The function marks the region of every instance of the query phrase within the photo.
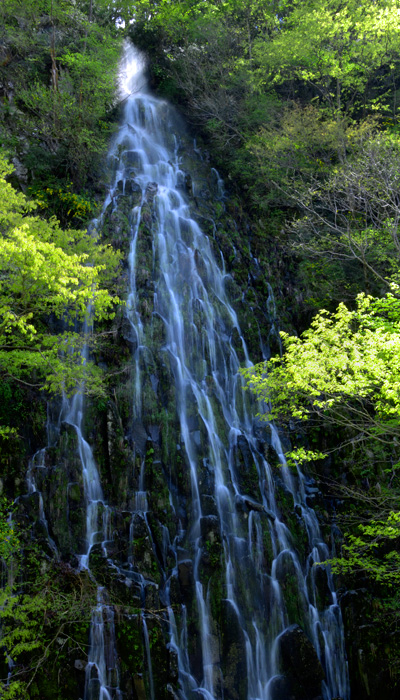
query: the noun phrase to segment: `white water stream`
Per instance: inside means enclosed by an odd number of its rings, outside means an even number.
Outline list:
[[[202,663],[202,677],[196,677],[190,666],[184,608],[178,622],[170,605],[170,625],[171,643],[178,653],[182,697],[187,699],[194,688],[208,700],[221,697],[221,671],[215,643],[210,605],[210,593],[201,578],[202,536],[214,516],[203,515],[201,472],[198,456],[198,432],[191,429],[190,416],[194,413],[199,417],[207,449],[207,466],[212,473],[219,531],[224,551],[226,596],[245,635],[248,700],[270,700],[274,683],[279,674],[278,640],[288,623],[280,582],[282,567],[289,567],[295,579],[306,628],[325,670],[326,679],[322,685],[324,700],[349,697],[341,618],[331,575],[326,572],[331,601],[322,612],[318,611],[314,563],[325,560],[330,554],[322,539],[315,513],[307,504],[307,483],[303,474],[292,475],[287,466],[281,467],[283,485],[308,533],[309,553],[306,564],[301,564],[290,533],[282,520],[276,503],[274,481],[269,464],[259,451],[238,371],[239,359],[232,340],[234,334],[239,338],[246,365],[251,364],[236,314],[225,293],[225,273],[215,259],[209,241],[193,218],[182,189],[186,174],[181,170],[178,124],[169,106],[149,93],[146,83],[144,60],[133,47],[127,47],[122,64],[122,86],[125,99],[124,120],[111,150],[116,170],[114,183],[134,180],[142,190],[141,203],[133,209],[131,218],[130,285],[128,300],[128,316],[136,339],[134,417],[141,417],[143,392],[140,356],[146,352],[144,325],[140,311],[140,290],[136,286],[137,246],[143,207],[150,200],[153,214],[153,276],[155,287],[153,313],[163,320],[167,341],[159,350],[170,364],[174,378],[182,442],[189,471],[192,495],[188,554],[193,563]],[[261,499],[250,509],[247,534],[235,506],[243,500],[236,472],[235,455],[239,444],[244,443],[258,469]],[[270,572],[263,569],[260,512],[268,512],[273,559]],[[283,451],[276,428],[270,425],[272,446],[283,464]],[[224,197],[223,184],[216,170],[217,198]],[[269,619],[265,619],[265,601],[261,602],[267,588]],[[142,507],[146,507],[144,485],[139,491]],[[242,569],[249,554],[253,562],[247,571]],[[246,575],[258,579],[246,588]],[[113,200],[113,189],[107,201]],[[271,295],[267,303],[274,305]]]
[[[93,545],[100,542],[104,547],[106,542],[110,540],[110,508],[105,504],[98,469],[90,446],[83,436],[84,395],[80,390],[71,400],[64,400],[60,419],[73,427],[76,432],[79,457],[82,467],[83,486],[86,505],[86,540],[85,551],[80,556],[80,570],[86,569],[90,572],[90,555]],[[88,658],[86,669],[85,691],[84,700],[122,700],[122,695],[119,689],[119,677],[115,646],[114,612],[107,599],[107,594],[102,586],[97,587],[97,606],[92,610]],[[87,347],[83,352],[83,358],[87,360]]]

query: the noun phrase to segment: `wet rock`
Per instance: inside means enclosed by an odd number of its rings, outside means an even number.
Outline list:
[[[38,491],[28,495],[22,495],[19,499],[18,504],[18,508],[20,512],[26,514],[30,520],[36,520],[39,516],[39,495]]]
[[[202,496],[201,505],[202,503],[202,511],[205,516],[218,516],[218,509],[216,501],[214,497],[206,494]]]
[[[188,417],[187,422],[188,430],[191,431],[195,431],[199,430],[200,425],[198,416],[196,415]]]
[[[325,569],[320,566],[314,567],[315,571],[314,573],[318,607],[323,610],[333,603],[332,594],[329,587],[327,573]]]
[[[167,645],[168,658],[169,664],[168,662],[169,676],[170,680],[174,683],[177,683],[179,678],[179,674],[178,655],[176,650],[169,642]]]
[[[240,362],[245,362],[245,355],[243,345],[243,341],[236,327],[232,329],[231,338],[231,342],[239,358]]]
[[[219,521],[218,517],[212,515],[208,515],[202,517],[200,521],[201,534],[203,538],[208,540],[212,542],[220,538],[220,534]]]
[[[105,557],[101,543],[97,543],[91,546],[89,557],[89,568],[92,573],[97,577],[95,578],[100,578],[102,574],[102,568],[106,565],[106,561]]]
[[[157,392],[159,381],[158,377],[154,374],[151,374],[150,377],[150,382],[153,390],[156,395],[157,393]]]
[[[277,676],[272,679],[269,689],[269,694],[270,700],[294,700],[294,695],[293,697],[290,681],[284,676]]]
[[[271,437],[267,436],[268,438],[266,442],[264,444],[264,454],[266,459],[268,463],[271,467],[279,467],[280,463],[280,460],[275,450],[272,446],[268,441]]]
[[[147,582],[144,588],[144,596],[143,607],[148,610],[158,610],[160,606],[159,598],[158,593],[158,586],[151,582]]]
[[[183,595],[193,586],[193,565],[191,560],[187,560],[179,563],[178,566],[178,578],[179,582]]]
[[[169,596],[171,604],[179,604],[181,601],[181,595],[179,583],[178,576],[172,575],[169,581]]]
[[[186,173],[184,179],[184,185],[186,192],[190,195],[194,194],[193,193],[193,184],[191,175],[188,173]]]
[[[44,510],[48,523],[50,536],[55,543],[60,554],[70,561],[74,551],[82,554],[86,546],[85,537],[86,508],[83,496],[82,477],[82,468],[78,453],[76,431],[64,422],[61,427],[58,443],[53,447],[46,450],[44,468],[35,469],[34,476],[38,490],[42,492]],[[32,494],[35,499],[39,494]]]
[[[164,566],[166,565],[166,561],[165,561],[168,552],[164,550],[168,549],[164,540],[165,535],[165,531],[161,525],[159,521],[152,512],[147,512],[146,517],[147,523],[150,530],[152,540],[156,555],[160,563]]]
[[[200,430],[196,431],[193,431],[191,436],[192,436],[193,441],[198,450],[200,450],[201,446],[201,434]]]
[[[137,267],[136,274],[136,280],[137,286],[141,288],[143,294],[145,293],[145,289],[149,289],[153,287],[151,274],[150,270],[146,267]],[[149,304],[146,302],[146,306]]]
[[[148,252],[150,249],[150,235],[152,223],[152,218],[150,209],[149,204],[146,199],[146,201],[142,208],[141,223],[141,227],[140,231],[141,237],[138,242],[140,243],[143,250],[147,249]],[[143,234],[145,234],[147,241],[147,247],[144,240]]]
[[[99,680],[96,678],[92,678],[88,684],[87,693],[85,696],[88,700],[99,700],[100,698],[101,685]]]
[[[145,198],[146,200],[150,205],[153,201],[154,197],[156,194],[158,190],[158,185],[156,182],[152,182],[147,185],[145,192]]]
[[[280,555],[277,562],[276,573],[277,578],[280,582],[282,595],[286,609],[288,622],[294,624],[305,625],[308,612],[308,604],[301,585],[299,585],[299,577],[296,566],[295,559],[290,556],[289,551]]]
[[[145,578],[152,580],[159,579],[159,567],[153,549],[149,530],[143,515],[139,513],[135,513],[132,518],[131,532],[132,536],[132,554],[133,560],[138,568]]]
[[[134,685],[136,693],[137,700],[146,700],[146,692],[143,674],[136,673],[134,677]]]
[[[122,158],[125,165],[137,168],[141,166],[141,160],[140,155],[137,151],[133,150],[128,150],[123,154]]]
[[[131,579],[126,578],[122,576],[118,576],[112,577],[112,574],[116,572],[110,569],[110,584],[109,582],[110,591],[114,598],[125,605],[129,605],[133,607],[139,607],[142,603],[142,598],[141,589],[139,585],[133,583]]]
[[[245,640],[242,628],[235,611],[229,600],[221,600],[221,668],[223,675],[223,696],[225,700],[239,700],[247,696],[247,677]]]
[[[277,557],[276,572],[276,576],[278,580],[282,583],[287,576],[293,577],[295,578],[297,574],[296,569],[294,554],[289,550],[285,550]]]
[[[126,195],[130,195],[136,193],[140,188],[138,184],[130,179],[125,180],[125,193]]]
[[[71,502],[75,503],[79,502],[83,499],[83,495],[82,491],[81,484],[74,482],[68,484],[67,491],[68,500]]]
[[[212,467],[207,459],[203,459],[203,462],[201,472],[201,478],[199,481],[199,486],[201,486],[201,494],[207,494],[214,493],[215,487],[215,473]]]
[[[193,245],[193,230],[191,222],[183,217],[179,217],[179,223],[181,234],[183,240],[189,247]],[[191,261],[189,255],[186,258],[186,264],[187,262],[186,269],[189,274]],[[198,265],[199,261],[195,254],[196,265]],[[200,269],[196,270],[200,273]]]
[[[125,341],[134,346],[137,346],[137,335],[130,322],[125,316],[121,324],[120,328],[120,332]]]
[[[282,666],[291,685],[294,700],[307,700],[316,698],[321,695],[321,684],[325,677],[324,672],[314,647],[302,629],[297,625],[292,625],[283,632],[279,639],[279,648]]]
[[[243,435],[239,435],[237,442],[237,446],[235,448],[235,464],[237,477],[241,493],[247,495],[256,500],[259,498],[259,478],[256,465],[247,439]]]
[[[176,693],[171,684],[167,684],[166,690],[167,692],[167,696],[168,700],[180,700],[180,698],[178,694]]]
[[[238,511],[253,511],[265,513],[270,520],[274,521],[276,518],[275,514],[263,505],[245,496],[236,495],[235,500],[235,505]]]
[[[146,451],[146,445],[148,438],[147,433],[141,421],[134,421],[132,428],[132,438],[136,448],[143,456]]]
[[[159,444],[160,440],[160,427],[157,425],[150,425],[149,427],[148,425],[148,430],[150,437],[150,438],[154,443]]]

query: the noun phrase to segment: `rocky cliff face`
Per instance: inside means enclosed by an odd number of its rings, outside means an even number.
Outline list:
[[[349,697],[341,620],[330,572],[312,565],[330,554],[314,509],[315,489],[311,479],[284,466],[281,438],[273,426],[260,422],[237,373],[240,364],[262,360],[278,347],[277,324],[272,292],[249,247],[236,206],[226,198],[218,173],[205,161],[169,106],[140,90],[128,97],[123,123],[110,152],[108,193],[98,226],[111,243],[126,251],[127,309],[121,309],[110,330],[109,341],[96,361],[111,370],[108,401],[65,400],[63,406],[52,408],[47,448],[37,453],[28,468],[29,494],[20,498],[18,512],[44,547],[46,567],[55,561],[65,579],[75,577],[74,584],[90,590],[79,631],[65,646],[62,659],[52,650],[52,665],[36,677],[40,698],[164,700],[190,700],[201,697],[240,700],[247,698],[309,700]],[[66,688],[60,693],[59,673],[67,676]],[[140,62],[133,81],[144,80]],[[137,56],[128,52],[126,71]]]

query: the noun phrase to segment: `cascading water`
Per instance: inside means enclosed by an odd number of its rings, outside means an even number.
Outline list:
[[[110,538],[109,528],[111,511],[104,501],[98,470],[90,446],[83,436],[84,397],[81,389],[71,399],[64,396],[57,421],[53,422],[48,414],[47,428],[48,442],[47,447],[39,450],[29,462],[27,474],[28,497],[37,494],[39,520],[46,532],[46,538],[55,558],[59,558],[57,547],[49,532],[49,525],[46,517],[42,493],[37,487],[36,481],[40,472],[46,472],[46,454],[54,445],[59,437],[62,423],[69,425],[76,433],[78,455],[82,470],[82,478],[86,512],[83,552],[79,553],[79,569],[88,571],[91,577],[89,562],[91,549],[96,542],[100,542],[103,547]],[[92,610],[88,656],[86,674],[84,700],[118,700],[122,697],[118,685],[118,667],[115,648],[114,613],[112,607],[108,605],[107,594],[102,587],[97,586],[97,606]],[[88,349],[85,345],[81,354],[84,362],[88,357]],[[84,333],[89,332],[86,323]]]
[[[82,467],[83,488],[86,505],[86,527],[84,552],[79,555],[79,569],[90,571],[90,556],[93,545],[99,541],[103,547],[110,538],[109,528],[111,511],[104,500],[98,469],[90,446],[83,436],[84,397],[82,388],[69,400],[64,396],[60,419],[73,428],[76,432],[79,459]],[[115,649],[114,612],[108,604],[106,593],[102,586],[97,586],[97,606],[92,610],[88,658],[86,672],[84,700],[118,700],[122,697],[119,687],[118,668]],[[88,360],[88,348],[86,344],[81,354],[83,362]],[[84,333],[89,331],[85,322]],[[88,308],[88,315],[92,311]]]
[[[72,561],[77,561],[80,572],[96,581],[98,600],[91,613],[88,660],[81,684],[84,700],[198,700],[282,700],[292,695],[293,665],[298,663],[296,635],[307,645],[316,681],[299,691],[302,700],[349,700],[349,693],[341,617],[330,570],[313,565],[330,557],[311,504],[316,491],[311,480],[298,470],[295,474],[288,469],[277,428],[257,420],[238,371],[240,364],[251,366],[245,339],[227,290],[232,280],[226,272],[223,256],[213,239],[207,237],[195,219],[205,180],[202,175],[190,177],[182,162],[182,141],[188,140],[173,109],[147,91],[144,58],[128,44],[121,63],[121,91],[124,102],[124,116],[109,153],[111,185],[96,227],[110,226],[123,242],[130,239],[125,337],[132,352],[131,375],[124,388],[129,394],[129,425],[124,436],[120,416],[116,441],[111,417],[107,413],[107,458],[111,464],[114,450],[126,441],[118,478],[97,465],[84,429],[84,401],[82,393],[64,400],[58,426],[49,444],[55,442],[63,423],[76,438],[76,454],[68,456],[69,487],[82,504],[81,532],[72,529],[68,542],[51,518],[51,487],[47,485],[45,450],[39,451],[30,464],[27,477],[29,493],[38,500],[39,515],[56,556],[72,558],[68,543],[74,541]],[[276,346],[278,338],[272,289],[266,301],[271,322],[263,340],[259,326],[261,356],[268,356],[268,332]],[[223,182],[215,169],[208,177],[220,210],[226,199]],[[200,167],[199,151],[194,147],[192,168]],[[212,236],[217,229],[212,215],[206,214]]]
[[[135,374],[132,399],[134,423],[145,419],[144,367],[151,365],[155,351],[169,367],[173,381],[180,435],[181,462],[189,470],[191,501],[186,520],[181,518],[173,548],[176,565],[166,566],[169,539],[165,540],[163,562],[163,590],[159,592],[168,610],[171,647],[177,652],[181,698],[188,699],[196,692],[209,700],[222,697],[227,690],[217,636],[211,579],[204,572],[217,544],[220,548],[224,570],[220,598],[234,624],[242,630],[242,647],[245,652],[246,680],[238,696],[250,700],[274,700],[281,696],[281,643],[293,618],[288,597],[289,580],[303,628],[312,642],[326,674],[321,687],[324,699],[349,697],[340,612],[329,570],[318,567],[325,579],[326,604],[322,609],[316,580],[318,571],[313,565],[328,558],[329,550],[322,540],[317,517],[308,504],[312,487],[300,470],[293,476],[286,464],[277,430],[269,425],[271,446],[282,465],[277,478],[263,454],[239,373],[239,355],[247,366],[251,365],[236,314],[225,292],[227,276],[217,265],[210,242],[192,216],[183,192],[186,180],[180,162],[178,121],[166,103],[148,94],[142,57],[131,47],[127,47],[123,61],[122,88],[125,97],[124,120],[113,145],[111,156],[115,174],[106,206],[118,208],[118,192],[123,196],[136,188],[137,202],[130,212],[131,247],[129,256],[130,282],[127,313],[131,327]],[[182,562],[192,572],[197,630],[196,650],[189,652],[190,638],[185,604],[176,609],[170,599],[171,585]],[[151,258],[153,294],[144,293],[138,282],[138,271],[143,263],[137,250],[143,218],[153,234]],[[282,518],[276,495],[277,479],[284,497],[290,501],[293,517],[302,523],[307,536],[308,555],[301,561],[292,534]],[[256,468],[259,488],[258,498],[242,492],[238,455]],[[146,516],[147,505],[143,459],[134,511]],[[150,342],[152,318],[163,321],[163,343],[157,348]],[[169,499],[174,512],[179,512],[179,499],[172,490]],[[223,184],[216,170],[217,198],[224,197]],[[270,535],[270,554],[266,550],[265,531]],[[149,697],[155,697],[152,679],[149,685]],[[151,653],[145,626],[146,654]],[[91,501],[102,500],[99,492]]]

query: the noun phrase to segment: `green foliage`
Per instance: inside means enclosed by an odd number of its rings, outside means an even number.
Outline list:
[[[343,547],[343,556],[334,559],[329,562],[334,573],[361,572],[367,575],[377,582],[382,583],[389,587],[398,586],[400,579],[400,553],[391,547],[388,552],[388,544],[398,546],[400,535],[400,512],[391,511],[384,521],[371,520],[367,525],[358,524],[358,535],[348,535],[347,540]]]
[[[342,556],[331,561],[335,572],[354,573],[361,572],[387,587],[398,580],[399,558],[397,551],[400,515],[393,511],[387,512],[386,503],[393,504],[396,499],[392,489],[397,477],[400,437],[400,307],[397,285],[393,285],[393,291],[380,299],[359,295],[354,311],[341,304],[334,313],[320,312],[300,338],[281,332],[284,348],[283,356],[272,358],[269,362],[242,371],[252,392],[271,409],[260,417],[268,419],[276,418],[282,421],[307,421],[309,441],[321,442],[320,435],[324,436],[325,449],[310,449],[302,444],[296,445],[287,455],[290,464],[320,461],[337,453],[347,460],[350,449],[352,471],[358,481],[366,478],[376,483],[375,497],[364,498],[356,487],[345,492],[358,505],[358,516],[370,521],[367,525],[363,522],[347,534]]]
[[[119,302],[118,297],[112,296],[105,286],[115,274],[120,256],[106,246],[98,244],[95,238],[82,231],[63,231],[55,219],[47,221],[31,214],[35,205],[29,202],[22,193],[17,193],[5,178],[13,169],[2,159],[0,173],[0,264],[1,272],[0,295],[0,368],[2,375],[30,385],[41,386],[49,391],[60,392],[62,388],[69,391],[84,379],[92,378],[87,390],[101,391],[99,370],[81,359],[80,350],[83,341],[80,334],[70,331],[52,333],[48,325],[49,315],[60,320],[68,315],[70,326],[77,321],[92,324],[94,319],[113,318],[115,305]],[[88,318],[89,304],[92,309],[92,318]]]
[[[65,220],[67,219],[78,222],[83,223],[90,217],[94,217],[96,208],[93,202],[88,197],[81,194],[77,194],[71,191],[72,185],[72,181],[63,188],[55,186],[54,188],[49,186],[43,189],[42,187],[37,185],[30,188],[31,193],[40,208],[51,212],[58,216],[58,218]]]
[[[303,214],[287,228],[291,239],[288,243],[302,261],[301,273],[307,289],[314,292],[326,285],[330,293],[330,303],[353,298],[360,289],[380,294],[383,285],[389,288],[390,278],[397,279],[400,260],[398,245],[398,223],[400,212],[397,194],[400,159],[399,141],[397,135],[386,133],[372,135],[365,134],[354,141],[353,152],[342,164],[331,167],[324,180],[312,174],[306,181],[288,184],[286,192],[298,201]]]
[[[284,355],[252,368],[242,370],[242,374],[249,380],[249,386],[259,399],[271,403],[273,408],[264,417],[286,419],[294,418],[304,420],[320,418],[324,422],[344,423],[363,430],[364,435],[376,440],[398,432],[397,421],[400,416],[400,317],[398,313],[399,306],[397,296],[391,293],[381,301],[359,294],[355,311],[350,310],[342,303],[335,313],[321,312],[315,317],[309,329],[304,332],[301,338],[282,332]]]
[[[15,587],[6,586],[0,592],[0,618],[2,629],[2,649],[6,660],[12,659],[15,665],[14,671],[6,684],[0,679],[1,698],[7,699],[36,696],[34,685],[47,670],[47,676],[53,665],[59,664],[78,649],[81,656],[85,658],[87,654],[86,641],[89,628],[91,612],[96,603],[96,587],[89,578],[74,571],[65,564],[52,564],[43,574],[34,569],[34,580],[24,584],[25,592],[16,592]],[[36,552],[36,556],[40,556],[40,552]],[[85,641],[82,645],[82,636]]]
[[[92,2],[92,16],[88,18],[88,4],[80,1],[61,0],[30,2],[7,0],[1,6],[3,59],[0,63],[0,79],[3,86],[3,97],[0,108],[1,141],[11,158],[16,157],[25,169],[24,181],[45,192],[49,189],[66,193],[71,180],[76,194],[92,177],[107,146],[111,132],[110,118],[116,105],[117,79],[117,66],[121,46],[112,12],[118,11],[116,5],[109,11],[108,2]],[[65,207],[62,198],[52,197],[50,213],[54,213],[64,222],[71,221],[76,224],[82,219],[83,209],[75,218],[76,206]],[[89,208],[86,212],[86,222],[91,215]]]
[[[282,24],[275,40],[269,43],[259,40],[255,50],[261,66],[260,79],[265,82],[265,69],[271,71],[275,82],[296,78],[309,83],[322,97],[333,114],[358,106],[370,82],[376,74],[376,67],[391,72],[394,68],[393,63],[399,59],[400,49],[400,35],[398,5],[397,0],[383,0],[376,2],[348,2],[345,6],[337,0],[326,2],[312,0],[312,2],[294,2],[287,18]],[[380,100],[376,98],[370,107],[379,110],[382,105]]]
[[[0,497],[0,559],[6,562],[19,550],[20,544],[19,538],[16,532],[15,524],[9,516],[11,515],[12,509],[10,505],[4,497]],[[4,438],[4,434],[0,436]]]
[[[259,218],[260,230],[277,237],[286,230],[280,222],[277,226],[271,216],[275,208],[283,208],[289,222],[303,213],[312,189],[317,200],[321,186],[338,165],[344,165],[347,159],[362,154],[381,126],[396,130],[398,111],[400,36],[397,0],[361,3],[351,2],[344,5],[337,0],[275,3],[231,1],[222,3],[186,0],[179,3],[160,2],[135,4],[136,22],[129,28],[133,39],[151,54],[157,65],[156,79],[162,86],[174,84],[173,94],[186,104],[190,118],[212,144],[214,156],[230,181],[246,194],[247,205]],[[360,288],[369,292],[358,269],[343,262],[340,266],[330,263],[316,283],[313,275],[307,273],[307,264],[302,264],[298,282],[313,307],[320,307],[328,294],[334,293],[341,282],[346,286],[346,299],[354,298]],[[385,245],[383,227],[368,227],[378,231],[371,249],[377,250],[376,238],[380,237],[382,253],[389,259],[391,251]],[[289,232],[286,250],[292,246]],[[321,287],[321,299],[318,298],[318,283]]]

